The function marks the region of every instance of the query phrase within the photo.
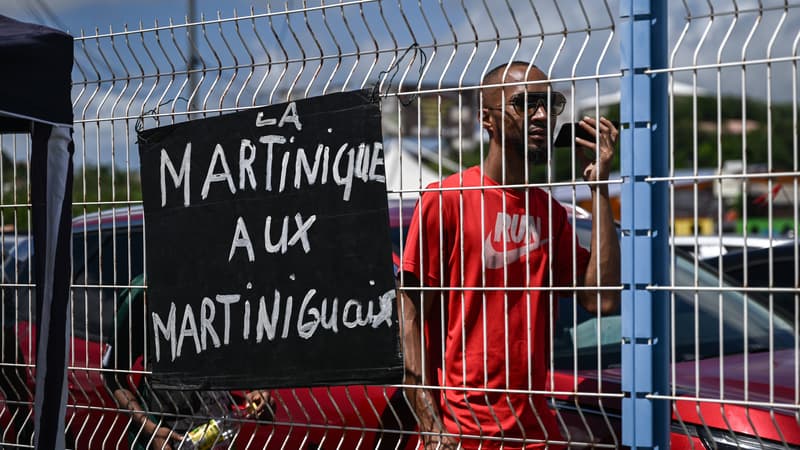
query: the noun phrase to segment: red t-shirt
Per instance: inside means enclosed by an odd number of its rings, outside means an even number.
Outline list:
[[[590,254],[576,242],[565,209],[540,189],[517,190],[499,188],[496,182],[482,175],[478,166],[444,179],[440,186],[436,182],[421,196],[410,225],[401,266],[402,270],[413,274],[428,287],[458,288],[446,291],[446,302],[433,304],[431,316],[424,318],[426,330],[426,371],[443,389],[438,391],[443,420],[448,432],[460,434],[464,448],[500,448],[500,442],[495,440],[469,440],[469,436],[539,439],[560,439],[559,429],[544,396],[502,392],[510,390],[545,390],[549,319],[555,312],[559,292],[541,288],[573,285],[574,275],[582,279]],[[504,448],[519,448],[521,443],[505,441]]]

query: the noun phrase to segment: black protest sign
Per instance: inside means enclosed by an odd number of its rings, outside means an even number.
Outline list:
[[[340,93],[146,130],[140,134],[140,155],[145,217],[148,299],[154,385],[164,388],[193,389],[217,389],[399,382],[402,376],[402,357],[399,344],[379,108],[365,92]]]

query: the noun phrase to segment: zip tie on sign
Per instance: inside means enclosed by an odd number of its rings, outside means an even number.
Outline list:
[[[415,60],[418,53],[420,54],[419,73],[419,80],[421,81],[423,73],[427,60],[427,55],[420,47],[418,43],[415,42],[407,47],[401,56],[387,69],[379,73],[378,80],[374,85],[370,96],[373,103],[378,103],[382,95],[387,95],[391,89],[395,78],[399,70],[399,65],[405,58],[408,53],[413,49],[414,51],[410,64]],[[417,99],[418,94],[410,95],[407,101],[403,101],[398,94],[398,99],[403,106],[407,106]],[[382,80],[391,73],[388,83],[384,92],[382,94],[380,88]]]
[[[161,107],[169,104],[176,100],[184,100],[188,103],[188,99],[178,96],[180,97],[173,98],[166,101],[149,110],[143,112],[136,120],[135,126],[135,130],[137,134],[137,143],[145,143],[148,141],[140,135],[143,130],[144,132],[144,119],[149,116],[152,116],[155,120],[157,125],[161,125],[160,124],[157,114],[158,114],[158,109]]]

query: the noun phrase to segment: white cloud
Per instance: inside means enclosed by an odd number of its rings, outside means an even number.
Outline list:
[[[68,13],[74,10],[86,6],[105,7],[113,7],[119,5],[128,4],[131,2],[124,0],[2,0],[0,3],[0,13],[9,15],[26,13],[32,8],[38,9],[41,8],[40,4],[42,3],[54,13]],[[156,4],[155,0],[139,0],[137,4]]]
[[[477,85],[484,70],[513,58],[533,61],[557,78],[616,74],[619,70],[619,25],[617,1],[577,0],[546,0],[514,3],[514,11],[510,11],[504,2],[492,2],[488,11],[481,0],[465,0],[466,14],[459,0],[444,0],[444,12],[437,2],[423,2],[422,10],[416,0],[403,0],[399,7],[397,2],[364,3],[365,25],[357,6],[330,9],[327,17],[328,31],[319,11],[308,13],[310,31],[303,15],[294,14],[289,28],[282,15],[274,17],[272,26],[291,59],[309,58],[306,63],[285,64],[286,59],[266,18],[241,22],[241,41],[230,22],[222,26],[232,45],[235,58],[221,40],[217,24],[205,28],[214,50],[204,43],[203,56],[209,70],[202,88],[210,89],[220,57],[225,68],[244,63],[226,97],[220,93],[229,78],[221,77],[208,99],[209,108],[234,106],[231,100],[239,90],[244,91],[239,105],[252,104],[255,91],[260,90],[255,103],[284,100],[288,89],[293,86],[292,96],[319,95],[330,78],[334,89],[354,69],[347,88],[359,87],[366,77],[371,84],[396,56],[414,41],[426,47],[426,56],[432,60],[422,84]],[[767,58],[769,41],[778,29],[771,57],[791,57],[800,24],[800,6],[796,0],[781,26],[782,2],[772,1],[763,2],[765,9],[759,14],[754,0],[739,1],[739,16],[729,39],[723,38],[734,19],[732,0],[718,0],[711,2],[716,15],[712,21],[707,1],[691,0],[687,11],[681,2],[670,2],[670,51],[684,34],[674,54],[673,67],[693,67],[696,47],[701,44],[696,65],[716,64],[718,53],[723,63],[733,63],[742,59],[742,48],[756,23],[745,57],[749,61]],[[175,49],[161,55],[151,32],[144,40],[157,61],[150,61],[138,36],[132,36],[130,51],[123,39],[115,40],[116,50],[108,40],[87,40],[89,55],[97,65],[99,77],[106,81],[87,109],[89,116],[112,117],[132,114],[142,107],[149,85],[137,92],[135,76],[127,90],[120,89],[128,75],[139,73],[140,62],[147,77],[160,74],[162,81],[185,65]],[[121,0],[43,0],[69,25],[89,20],[93,28],[108,30],[107,22],[138,24],[138,16],[144,16],[148,25],[157,17],[162,25],[172,16],[182,24],[186,3],[139,0],[135,5]],[[767,89],[766,64],[748,65],[743,89],[741,65],[717,69],[685,70],[675,74],[676,81],[692,83],[695,79],[701,89],[714,93],[719,73],[724,94],[765,98]],[[789,63],[774,64],[770,80],[773,100],[791,100],[792,69]],[[198,9],[211,19],[219,8],[223,18],[232,16],[235,5],[240,15],[250,12],[244,0],[233,3],[207,0],[198,0]],[[591,81],[575,83],[575,98],[593,98],[598,87],[601,95],[618,89],[618,79],[610,78],[597,84]],[[417,82],[420,53],[409,69],[410,56],[400,66],[394,89],[405,74],[408,88]],[[159,100],[187,94],[178,92],[179,82],[149,97],[144,108],[152,108]],[[0,13],[23,12],[33,4],[13,0],[0,0]],[[115,132],[115,149],[133,146],[130,134]],[[326,56],[364,52],[364,56],[324,60],[319,71],[320,46]],[[249,72],[250,53],[259,65],[245,87],[242,80]],[[109,142],[112,126],[101,126],[97,132],[103,142]],[[185,30],[179,28],[174,46],[185,47]],[[354,13],[348,18],[351,31],[344,28],[341,9]],[[76,116],[83,114],[87,93],[76,105]],[[254,26],[265,43],[268,54],[263,51],[253,31]],[[273,2],[272,11],[284,10],[285,2]],[[96,48],[102,48],[112,68],[108,68]],[[598,67],[598,60],[609,38],[613,38]],[[267,59],[276,63],[265,77]],[[86,70],[86,55],[75,52]],[[104,93],[111,92],[110,99],[100,106]],[[169,31],[161,34],[162,42],[171,39]],[[86,76],[90,79],[98,76],[91,67]],[[122,115],[123,105],[130,104],[135,106]],[[80,18],[87,10],[98,16]],[[266,6],[261,3],[255,12],[266,12]],[[139,63],[133,61],[131,51],[135,52]],[[291,1],[288,8],[300,6]],[[371,53],[378,46],[379,56]]]

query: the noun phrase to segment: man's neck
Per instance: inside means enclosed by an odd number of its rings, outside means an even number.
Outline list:
[[[491,142],[489,152],[484,162],[484,174],[499,184],[508,185],[522,185],[527,182],[526,178],[525,161],[521,158],[519,153],[507,147],[504,154],[501,146]],[[505,164],[502,162],[505,158]]]

